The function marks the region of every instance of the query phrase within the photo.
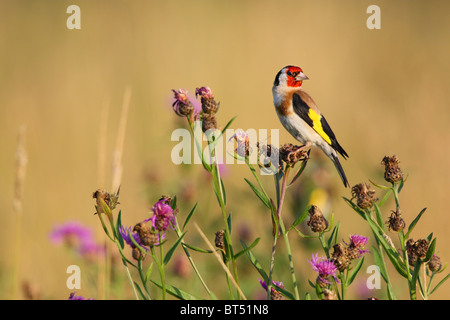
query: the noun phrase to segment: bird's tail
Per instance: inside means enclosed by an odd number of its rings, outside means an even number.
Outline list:
[[[345,187],[349,187],[350,186],[344,171],[336,154],[331,154],[331,157],[330,157],[334,164],[343,182]]]

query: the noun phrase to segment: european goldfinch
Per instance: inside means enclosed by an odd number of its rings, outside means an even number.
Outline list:
[[[304,91],[301,87],[303,81],[309,79],[303,72],[302,68],[295,66],[286,66],[277,73],[272,90],[274,103],[276,111],[281,122],[285,129],[306,148],[313,146],[320,148],[333,162],[346,188],[349,184],[343,169],[339,161],[338,153],[345,159],[349,156],[340,145],[326,120],[319,110],[316,104],[309,94]]]

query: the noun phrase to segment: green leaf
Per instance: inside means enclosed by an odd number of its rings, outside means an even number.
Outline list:
[[[271,209],[270,199],[253,184],[248,179],[244,178],[244,179],[248,184],[256,195],[262,202],[267,208]]]
[[[338,235],[340,227],[340,223],[339,221],[335,227],[334,227],[332,232],[328,240],[327,245],[328,248],[332,248],[336,243],[337,245],[338,239]]]
[[[436,245],[436,238],[434,238],[431,242],[428,248],[425,259],[421,262],[428,262],[432,257],[435,251]]]
[[[232,233],[232,212],[230,212],[230,214],[228,216],[227,220],[229,231],[230,236]]]
[[[166,265],[167,265],[171,258],[175,250],[180,243],[186,233],[185,231],[173,244],[166,254],[164,258],[164,260],[163,264]]]
[[[290,300],[296,300],[295,296],[290,292],[284,288],[282,288],[276,285],[277,284],[272,284],[273,287],[284,296]]]
[[[134,281],[133,281],[136,288],[139,294],[143,300],[148,300],[146,296],[144,294],[139,285]]]
[[[289,186],[293,184],[300,176],[304,170],[306,166],[309,159],[309,157],[311,149],[307,151],[307,157],[302,163],[300,167],[294,177],[288,185]]]
[[[172,199],[171,206],[172,210],[175,210],[176,208],[177,203],[177,199],[176,194]]]
[[[182,230],[183,232],[186,227],[188,223],[192,217],[198,205],[198,202],[197,202],[188,215],[189,216],[187,216],[182,228]]]
[[[369,179],[370,183],[371,183],[375,186],[381,189],[387,190],[392,189],[392,187],[384,186],[385,185],[380,185],[376,183]]]
[[[354,280],[356,276],[361,269],[362,265],[364,261],[364,257],[362,257],[359,261],[357,265],[352,269],[350,274],[347,278],[347,286],[349,286]]]
[[[429,294],[430,295],[432,294],[450,277],[450,274],[446,274],[448,275],[446,276],[433,288]]]
[[[307,239],[311,239],[320,237],[318,235],[316,236],[306,235],[304,234],[296,228],[293,229],[298,233],[298,235],[301,237]]]
[[[406,271],[401,258],[399,254],[388,242],[383,235],[384,233],[382,229],[372,220],[371,216],[367,214],[366,219],[375,236],[379,242],[382,246],[391,262],[399,274],[406,278],[407,278],[407,271]]]
[[[236,116],[232,118],[225,126],[217,137],[216,136],[213,142],[209,143],[210,149],[211,147],[213,151],[214,150],[218,142],[228,128],[237,117],[238,116]]]
[[[410,233],[411,233],[418,222],[422,216],[425,212],[427,208],[424,208],[411,223],[408,228],[408,230],[405,236],[406,239],[409,238]]]
[[[389,190],[388,190],[380,201],[379,200],[378,206],[381,207],[388,199],[392,193],[394,191],[391,189]]]
[[[378,249],[373,246],[372,247],[372,252],[374,259],[375,263],[379,268],[380,269],[380,273],[386,283],[389,283],[387,270],[385,265],[384,260],[381,254],[378,250]]]
[[[147,270],[145,277],[145,283],[149,281],[148,280],[150,279],[151,274],[153,270],[153,265],[154,265],[152,261],[150,264],[150,265]]]
[[[119,230],[120,230],[122,226],[121,217],[121,210],[120,210],[117,217],[116,226],[116,238],[118,239],[119,243],[119,244],[122,250],[124,247],[124,242],[123,238],[120,233]]]
[[[165,285],[166,291],[166,292],[175,297],[181,300],[203,300],[199,298],[176,287],[166,283]],[[157,286],[162,289],[162,285],[158,283],[153,280],[150,281]]]
[[[385,231],[385,225],[380,208],[374,201],[373,205],[375,209],[375,212],[378,225],[382,228],[383,231]]]
[[[257,245],[260,239],[258,236],[257,240],[256,238],[251,245],[245,248],[236,254],[235,254],[234,258],[235,260],[240,256],[245,253],[246,253],[250,250]]]
[[[202,253],[213,253],[213,251],[204,249],[197,247],[191,245],[186,243],[182,243],[182,246],[185,247],[186,247],[195,251]]]
[[[269,282],[269,278],[267,274],[252,253],[251,250],[247,250],[249,251],[246,251],[248,257],[253,266],[255,267],[263,279],[266,283],[267,285]],[[245,248],[247,248],[246,244],[242,241],[241,242],[242,246]]]
[[[364,219],[365,219],[365,212],[364,210],[360,208],[350,200],[345,197],[343,197],[344,201],[355,211]]]
[[[303,222],[306,218],[308,215],[308,209],[307,209],[303,211],[298,218],[294,221],[289,230],[289,231],[291,230],[299,224]]]

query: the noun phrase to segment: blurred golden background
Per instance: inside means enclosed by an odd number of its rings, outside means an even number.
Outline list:
[[[93,228],[99,241],[105,240],[95,212],[92,192],[99,188],[111,189],[111,164],[118,134],[124,96],[129,89],[130,99],[123,149],[123,172],[120,196],[123,223],[129,225],[148,217],[150,207],[163,194],[178,195],[180,204],[179,222],[198,199],[199,207],[194,220],[212,236],[221,225],[221,215],[207,177],[201,166],[175,166],[169,158],[175,143],[170,140],[173,129],[186,125],[171,111],[172,89],[184,88],[193,95],[196,87],[210,86],[221,105],[218,116],[221,127],[238,115],[231,128],[280,129],[280,143],[295,142],[281,126],[273,108],[271,88],[276,73],[287,64],[300,65],[310,80],[303,84],[318,104],[350,158],[342,163],[351,185],[371,180],[383,184],[381,160],[386,155],[396,154],[408,179],[400,196],[403,217],[408,225],[424,207],[428,209],[411,236],[416,240],[432,233],[437,239],[437,253],[445,263],[450,257],[447,207],[450,157],[450,96],[448,91],[450,70],[450,22],[448,18],[449,1],[301,1],[91,1],[29,1],[5,0],[0,3],[0,118],[0,173],[1,244],[0,255],[0,298],[10,299],[14,261],[19,261],[18,284],[27,283],[38,289],[42,299],[66,299],[71,291],[66,288],[67,265],[86,263],[62,248],[51,244],[48,236],[54,226],[67,221],[78,221]],[[233,225],[246,231],[250,240],[261,236],[261,243],[254,250],[265,264],[270,255],[271,227],[270,216],[243,180],[251,175],[243,165],[229,165],[224,180],[227,189],[228,209],[233,212]],[[372,237],[366,224],[342,201],[342,196],[351,197],[350,190],[344,188],[330,161],[314,153],[304,176],[310,176],[319,162],[328,172],[325,183],[333,190],[328,211],[341,223],[340,238],[347,241],[349,234],[358,233]],[[25,145],[28,158],[22,204],[21,242],[18,247],[13,207],[17,138],[21,124],[26,126]],[[314,275],[307,261],[313,253],[297,235],[292,234],[301,291],[313,292],[306,279],[314,280]],[[197,254],[193,257],[208,267],[200,267],[212,284],[226,288],[225,278],[214,257]],[[261,291],[257,274],[244,256],[240,261],[242,285],[253,298]],[[381,30],[368,30],[366,8],[372,3],[381,7]],[[68,30],[66,8],[73,3],[81,8],[81,30]],[[189,280],[176,275],[169,282],[187,291],[198,289],[198,296],[206,297],[192,273]],[[306,207],[295,207],[297,192],[288,190],[285,211],[286,221],[292,221]],[[398,298],[408,299],[406,280],[395,277],[395,271],[387,261]],[[85,278],[80,293],[93,298],[102,298],[94,277],[90,285]],[[447,299],[450,293],[449,285],[444,285],[430,298]],[[288,268],[281,263],[275,276],[289,283]],[[189,229],[186,239],[204,247],[194,228]],[[111,291],[109,298],[132,298],[127,294]],[[387,218],[394,206],[391,200],[382,210]],[[270,191],[272,182],[270,177],[262,179]],[[20,287],[14,298],[26,298]],[[368,294],[383,297],[384,289]],[[367,276],[362,272],[359,276],[362,286]],[[233,245],[241,248],[237,237]],[[278,252],[282,261],[283,245]],[[368,256],[366,266],[374,260]]]

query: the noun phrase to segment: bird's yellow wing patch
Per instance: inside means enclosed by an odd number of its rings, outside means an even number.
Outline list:
[[[332,143],[330,138],[325,132],[322,125],[321,120],[321,115],[317,114],[314,110],[310,108],[308,114],[309,118],[311,119],[313,124],[312,126],[315,131],[329,144],[331,145]]]

